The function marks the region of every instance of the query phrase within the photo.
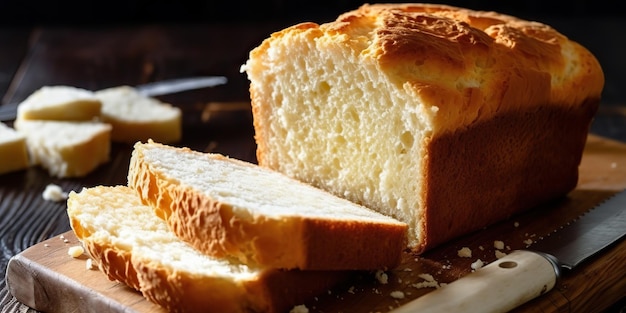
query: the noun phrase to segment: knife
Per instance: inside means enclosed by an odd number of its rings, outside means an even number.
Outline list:
[[[537,241],[527,249],[515,251],[451,283],[424,295],[392,311],[392,313],[425,312],[431,313],[438,312],[507,312],[526,302],[550,291],[557,283],[560,277],[602,250],[622,239],[626,233],[626,191],[622,191],[597,206],[571,223]]]
[[[203,76],[201,77],[194,77],[173,79],[154,82],[138,85],[134,87],[140,94],[147,96],[157,96],[176,93],[184,91],[212,87],[227,83],[227,78],[223,76]],[[16,118],[18,103],[11,103],[0,106],[0,120],[1,122],[13,120]]]

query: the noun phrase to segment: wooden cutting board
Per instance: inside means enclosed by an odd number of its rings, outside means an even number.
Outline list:
[[[445,283],[449,283],[471,272],[473,264],[479,260],[485,264],[497,260],[497,255],[526,247],[531,242],[572,220],[612,194],[626,188],[626,145],[621,143],[590,135],[583,158],[578,187],[565,199],[530,211],[450,242],[420,256],[405,253],[403,264],[394,270],[383,273],[362,273],[305,304],[311,312],[386,312],[426,293]],[[83,255],[76,259],[68,255],[68,248],[80,244],[71,231],[58,237],[52,238],[31,247],[11,259],[7,269],[7,282],[10,291],[18,300],[35,309],[47,312],[165,312],[161,308],[147,301],[137,292],[119,283],[110,281],[99,270],[86,268],[88,256]],[[626,241],[622,240],[574,271],[566,274],[552,291],[518,308],[515,312],[600,312],[626,296]],[[472,257],[459,257],[458,250],[468,248],[472,253]],[[501,242],[505,248],[498,247]]]

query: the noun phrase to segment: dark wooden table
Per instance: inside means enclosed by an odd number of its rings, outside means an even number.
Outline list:
[[[218,152],[255,163],[255,149],[250,111],[237,109],[249,99],[247,78],[238,69],[246,61],[248,52],[272,32],[287,25],[278,23],[231,24],[227,23],[205,24],[183,24],[179,23],[114,26],[93,26],[80,28],[68,26],[0,28],[0,92],[3,104],[22,100],[41,86],[65,84],[93,90],[125,84],[130,85],[171,78],[205,75],[222,75],[229,78],[228,85],[164,96],[160,99],[182,107],[184,114],[183,145],[199,150]],[[126,168],[131,149],[129,145],[113,144],[112,161],[85,178],[55,179],[38,167],[0,176],[0,312],[23,312],[26,308],[15,301],[8,292],[4,278],[7,262],[14,255],[32,245],[70,230],[64,204],[42,200],[41,193],[47,184],[56,183],[67,191],[95,185],[126,184]],[[599,58],[604,67],[607,80],[603,102],[590,131],[595,135],[626,142],[626,58],[626,37],[612,32],[626,30],[626,19],[597,19],[592,23],[575,19],[545,20],[567,35],[589,47]],[[204,119],[202,112],[212,103],[220,102],[228,109]],[[620,312],[626,304],[622,301],[618,301],[605,312]],[[604,38],[611,33],[612,39]]]

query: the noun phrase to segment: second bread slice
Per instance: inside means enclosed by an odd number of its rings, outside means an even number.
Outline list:
[[[143,201],[155,208],[156,214],[165,219],[174,233],[203,253],[216,257],[234,257],[248,264],[257,264],[274,268],[330,270],[342,270],[349,269],[368,270],[392,268],[399,264],[403,250],[406,246],[406,224],[290,178],[282,174],[250,163],[228,158],[222,155],[197,152],[187,148],[177,148],[149,141],[148,143],[136,143],[132,154],[128,176],[128,185],[137,191]]]

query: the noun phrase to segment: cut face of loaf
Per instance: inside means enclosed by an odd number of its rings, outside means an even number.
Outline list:
[[[285,312],[290,308],[328,289],[335,283],[348,276],[344,272],[318,272],[284,271],[272,269],[251,267],[224,259],[210,258],[200,253],[182,241],[171,231],[164,221],[156,216],[151,208],[142,204],[136,193],[126,186],[105,187],[98,186],[84,189],[78,193],[70,192],[67,211],[73,231],[101,270],[111,279],[122,282],[139,291],[149,300],[162,306],[170,312]]]
[[[250,58],[242,68],[249,78],[259,165],[278,171],[408,223],[410,245],[418,252],[568,193],[577,183],[578,168],[590,122],[597,109],[604,81],[601,68],[591,53],[548,26],[492,12],[478,12],[447,6],[420,4],[365,5],[326,24],[302,23],[275,33],[250,53]]]
[[[137,191],[143,201],[155,208],[157,214],[165,219],[174,233],[200,251],[215,257],[234,257],[245,263],[276,268],[318,270],[371,270],[392,268],[398,265],[406,243],[407,225],[393,219],[271,170],[249,163],[214,154],[210,154],[149,142],[135,144],[130,163],[128,185]]]

